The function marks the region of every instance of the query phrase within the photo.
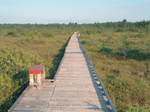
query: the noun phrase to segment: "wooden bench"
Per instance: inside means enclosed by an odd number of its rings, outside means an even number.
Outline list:
[[[35,87],[38,89],[41,89],[42,88],[42,84],[45,80],[45,66],[43,65],[35,65],[30,69],[29,70],[29,84],[32,89]]]

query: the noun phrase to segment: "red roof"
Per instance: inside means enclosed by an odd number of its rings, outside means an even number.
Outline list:
[[[42,69],[46,66],[42,65],[35,65],[30,69],[29,70],[29,74],[40,74]]]

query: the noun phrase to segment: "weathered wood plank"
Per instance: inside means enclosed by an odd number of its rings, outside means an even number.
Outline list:
[[[20,100],[12,111],[13,112],[73,112],[93,112],[97,111],[102,112],[110,112],[110,110],[107,104],[107,100],[105,98],[102,91],[99,86],[99,83],[96,82],[93,75],[89,71],[86,60],[80,48],[77,36],[77,33],[74,33],[71,37],[71,38],[66,48],[63,60],[60,66],[57,76],[57,80],[53,83],[46,83],[42,84],[42,89],[38,90],[28,90],[28,91]]]

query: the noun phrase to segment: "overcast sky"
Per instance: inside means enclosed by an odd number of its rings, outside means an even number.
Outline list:
[[[109,22],[122,21],[123,19],[127,19],[127,21],[135,22],[136,21],[146,20],[150,20],[150,0],[0,0],[0,23],[36,23],[40,24],[42,23],[46,24],[51,23],[67,23],[71,22],[84,23],[88,23],[101,22],[99,23],[105,22]]]

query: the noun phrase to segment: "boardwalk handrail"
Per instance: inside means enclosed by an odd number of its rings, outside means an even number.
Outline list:
[[[87,54],[85,50],[82,46],[78,37],[79,36],[77,36],[79,43],[80,47],[82,51],[85,55],[87,57],[84,57],[88,60],[90,67],[91,65],[93,69],[96,76],[99,81],[101,86],[102,86],[102,91],[103,89],[104,93],[106,96],[108,100],[108,102],[110,105],[112,109],[112,112],[117,112],[108,94],[102,82],[99,78],[94,68],[94,67],[91,62],[90,59]]]
[[[35,111],[39,109],[41,111],[41,107],[43,107],[45,108],[42,108],[43,111],[48,111],[52,109],[56,109],[57,111],[56,106],[58,106],[62,111],[62,106],[66,107],[69,104],[60,105],[58,105],[58,103],[61,104],[59,99],[63,100],[62,104],[69,98],[70,98],[70,95],[64,99],[60,99],[65,96],[63,96],[58,94],[55,94],[55,87],[57,87],[57,91],[58,90],[66,92],[70,92],[70,86],[68,83],[69,86],[64,86],[69,88],[64,88],[68,91],[65,91],[63,90],[61,85],[66,83],[66,75],[70,76],[70,74],[74,73],[78,73],[81,71],[73,72],[76,67],[81,66],[79,65],[86,67],[86,69],[84,69],[88,75],[90,75],[83,83],[82,79],[83,80],[86,78],[81,76],[81,82],[84,84],[83,87],[86,85],[86,91],[83,91],[83,95],[85,94],[84,92],[87,92],[85,99],[82,99],[81,104],[86,100],[85,102],[86,104],[90,104],[91,103],[87,102],[87,98],[91,99],[89,100],[95,102],[94,105],[96,106],[91,105],[86,106],[83,104],[81,108],[80,104],[79,102],[79,106],[75,106],[75,108],[73,107],[74,103],[70,104],[70,106],[68,109],[71,107],[73,109],[85,109],[103,110],[103,109],[107,111],[107,108],[110,112],[110,107],[109,109],[105,102],[105,101],[101,100],[104,102],[105,106],[103,108],[102,104],[100,107],[99,103],[101,104],[98,93],[97,88],[95,93],[91,95],[90,95],[93,90],[95,87],[95,85],[93,86],[87,86],[85,82],[90,80],[90,83],[88,84],[93,84],[93,78],[92,76],[92,81],[90,76],[92,75],[91,72],[94,71],[95,72],[93,75],[95,74],[95,75],[99,81],[103,91],[107,98],[108,99],[107,104],[109,103],[110,106],[109,107],[111,106],[111,110],[112,112],[116,112],[115,108],[112,103],[100,79],[99,79],[97,74],[88,56],[81,44],[77,35],[75,36],[77,37],[73,36],[73,41],[72,43],[76,43],[74,47],[71,47],[71,49],[66,49],[67,47],[65,48],[65,52],[63,57],[60,63],[54,79],[55,81],[59,73],[62,73],[61,79],[64,73],[65,73],[64,77],[59,84],[59,80],[58,78],[58,82],[49,87],[49,83],[43,85],[47,88],[46,90],[44,89],[44,93],[46,93],[45,96],[47,93],[47,96],[43,97],[40,98],[40,102],[41,101],[45,100],[46,97],[51,100],[48,100],[49,104],[45,107],[45,105],[46,104],[40,104],[40,108],[37,104],[38,101],[34,103],[29,106],[28,102],[32,100],[37,99],[37,95],[39,98],[39,95],[43,94],[43,90],[35,91],[29,91],[30,86],[28,86],[15,102],[12,106],[8,111],[8,112],[15,111],[28,111],[32,110]],[[73,64],[72,62],[69,64],[64,62],[63,64],[63,61],[69,58],[69,63],[70,61],[70,59],[74,58],[73,61],[73,62],[77,60],[77,64],[76,66],[70,69],[70,64]],[[82,90],[77,90],[79,89],[76,89],[80,87],[80,83],[76,83],[72,83],[72,79],[73,81],[75,77],[72,77],[69,81],[72,84],[77,86],[77,88],[73,89],[71,92],[82,92]],[[59,97],[55,97],[56,102],[52,102],[56,105],[51,105],[49,101],[51,101],[53,96],[57,96]],[[69,71],[71,71],[66,74],[66,69],[62,70],[61,68],[61,64],[63,68],[65,63],[65,66]],[[76,56],[72,56],[75,54],[71,54],[70,53],[69,51],[71,51],[73,50],[73,53],[75,52]],[[32,95],[31,98],[28,99],[29,95],[31,95],[32,94],[36,92],[36,95]],[[94,95],[98,95],[98,101],[96,96],[93,100],[93,97]],[[78,96],[80,100],[80,97],[77,95],[72,95],[75,96],[75,100]],[[81,51],[79,52],[83,54],[77,54],[80,53],[75,51]],[[80,62],[81,60],[79,58],[83,59],[82,60],[82,62]],[[84,74],[81,72],[81,74],[79,74],[79,75]],[[103,92],[101,92],[102,94],[100,95],[103,95]],[[84,62],[83,66],[81,63],[83,63]],[[78,82],[78,78],[75,82],[77,81]],[[77,38],[78,39],[78,43],[77,42]],[[69,45],[71,44],[67,45],[67,46],[71,46]],[[98,85],[100,84],[96,85],[96,86],[100,86]],[[91,70],[90,69],[88,68],[92,68]],[[51,88],[52,89],[47,89],[49,88]],[[73,45],[70,45],[73,46],[74,46],[74,44]],[[78,75],[77,75],[76,77],[78,77]],[[51,95],[48,94],[51,93]],[[87,90],[88,87],[88,92]],[[97,105],[98,102],[98,107]],[[66,57],[65,55],[66,53]],[[88,74],[87,72],[88,70]],[[96,103],[95,101],[96,99]]]

